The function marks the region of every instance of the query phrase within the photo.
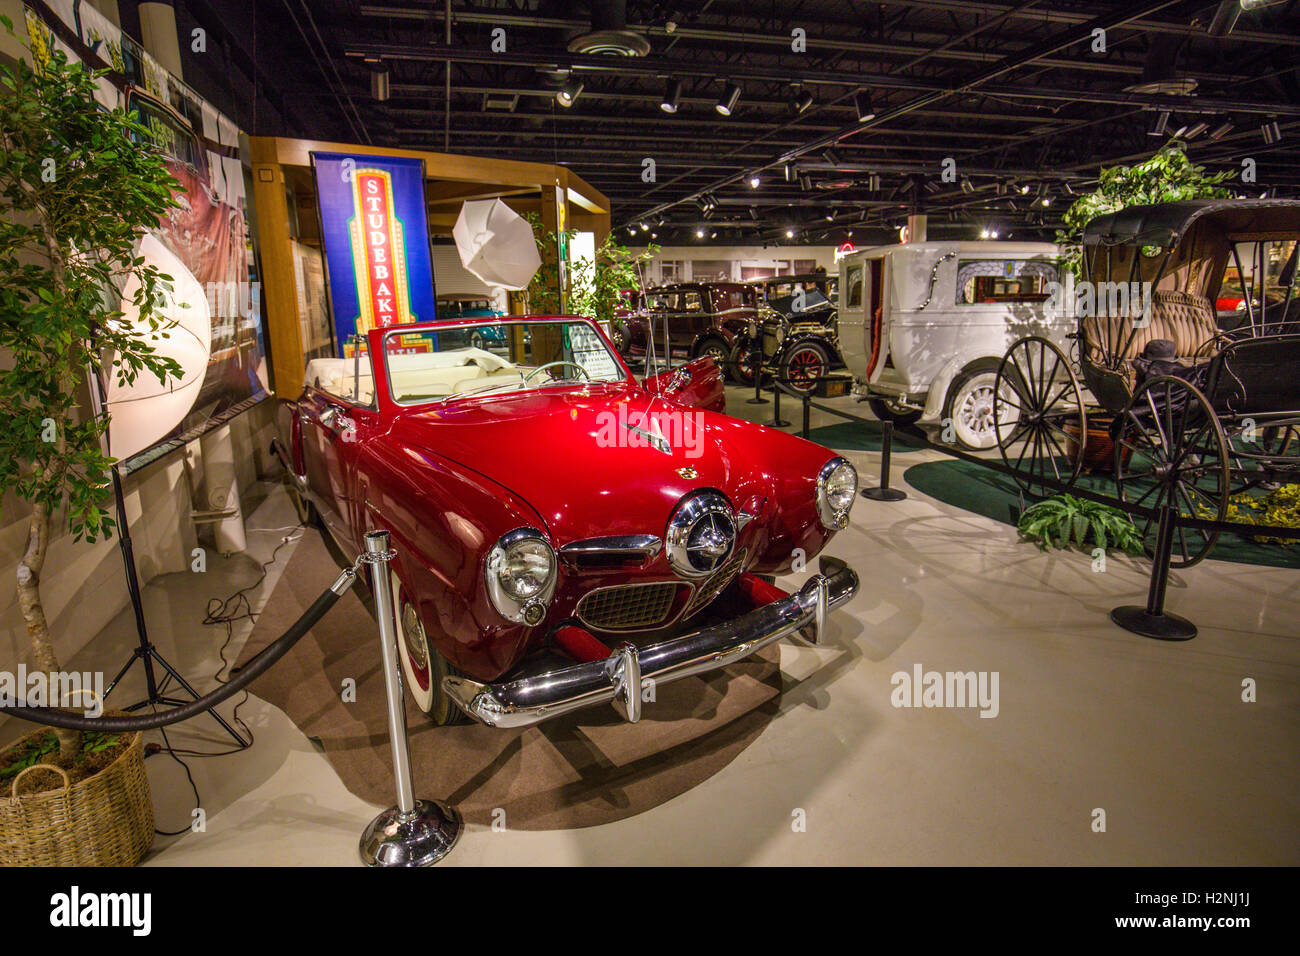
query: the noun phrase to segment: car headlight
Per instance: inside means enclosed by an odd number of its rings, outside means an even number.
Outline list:
[[[525,527],[509,532],[501,537],[488,554],[485,570],[485,581],[488,595],[493,605],[507,620],[532,626],[539,624],[545,618],[546,606],[554,592],[557,579],[557,564],[555,552],[540,531]]]
[[[858,490],[858,478],[856,470],[848,460],[842,457],[836,457],[827,462],[819,472],[816,483],[816,504],[820,521],[827,530],[841,530],[848,525],[850,511],[856,499]]]

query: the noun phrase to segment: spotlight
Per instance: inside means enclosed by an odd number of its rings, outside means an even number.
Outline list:
[[[748,214],[752,221],[757,222],[759,217],[757,208],[751,205],[748,209]]]
[[[813,187],[810,175],[805,172],[799,174],[799,182],[801,190],[805,192],[811,191]]]
[[[725,117],[731,116],[739,100],[741,93],[739,86],[734,83],[729,82],[726,86],[722,96],[715,105],[716,112]]]
[[[642,222],[639,225],[640,231],[645,232],[649,230],[648,223]]]
[[[712,231],[710,235],[711,240],[712,239],[716,239],[718,234],[716,231]]]
[[[791,101],[790,105],[792,112],[796,115],[802,114],[810,108],[814,102],[814,98],[810,91],[805,90],[797,93]]]
[[[982,229],[980,233],[980,239],[987,239],[991,236],[988,229]]]
[[[876,117],[876,113],[872,105],[870,93],[866,90],[858,90],[854,96],[858,122],[863,123],[870,121]]]
[[[794,238],[794,233],[793,229],[788,228],[785,233],[787,238]]]
[[[990,230],[990,238],[995,239],[999,238],[999,232],[996,230]]]
[[[669,79],[667,83],[664,95],[660,104],[661,110],[672,115],[678,111],[683,89],[682,80]]]
[[[783,167],[783,173],[785,182],[790,182],[794,180],[796,176],[793,166],[790,164],[785,164]]]
[[[759,187],[761,181],[759,176],[756,172],[749,177],[749,184],[751,188],[756,189]]]
[[[380,102],[388,100],[391,94],[389,69],[385,66],[381,65],[372,69],[370,73],[372,99]]]
[[[1041,206],[1046,207],[1050,206],[1053,202],[1053,198],[1045,194],[1039,201]]]
[[[881,179],[878,173],[871,173],[868,178],[868,189],[873,192],[881,190]]]
[[[828,213],[824,218],[829,222],[833,222],[835,217],[833,213]]]
[[[697,238],[704,238],[704,231],[702,228],[698,228],[696,231]]]
[[[584,85],[581,80],[571,79],[556,93],[556,100],[563,107],[568,108],[572,107],[584,89]]]
[[[1223,137],[1234,128],[1234,124],[1228,120],[1210,132],[1209,137],[1212,141],[1217,141]]]
[[[1149,130],[1148,135],[1160,137],[1165,135],[1170,115],[1170,111],[1166,110],[1161,110],[1158,115],[1155,123],[1151,130]]]
[[[973,184],[969,178],[963,178],[961,181],[961,188],[962,192],[969,194],[975,191]]]
[[[1020,187],[1019,191],[1023,195],[1030,193],[1031,188],[1029,184],[1025,184]]]
[[[1264,140],[1267,145],[1273,145],[1281,141],[1281,135],[1279,125],[1275,118],[1260,127]]]

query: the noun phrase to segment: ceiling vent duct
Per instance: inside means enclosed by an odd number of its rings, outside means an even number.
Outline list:
[[[627,28],[626,0],[592,0],[591,31],[573,38],[567,46],[571,53],[588,54],[616,55],[634,57],[647,55],[650,50],[650,43],[644,36]]]
[[[1125,91],[1153,95],[1189,95],[1197,89],[1197,81],[1192,78],[1179,75],[1178,60],[1182,50],[1182,45],[1171,43],[1156,43],[1150,49],[1145,60],[1140,82],[1126,87]]]

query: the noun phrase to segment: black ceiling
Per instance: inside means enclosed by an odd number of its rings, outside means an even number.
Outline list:
[[[646,222],[662,242],[718,232],[718,239],[839,241],[852,227],[895,227],[910,209],[929,213],[931,235],[986,222],[1023,236],[1052,229],[1074,190],[1095,179],[1099,165],[1141,159],[1181,128],[1191,128],[1190,154],[1211,168],[1240,170],[1244,159],[1254,160],[1256,182],[1240,185],[1242,192],[1300,196],[1300,174],[1292,158],[1300,130],[1300,15],[1298,0],[1213,2],[991,3],[961,0],[868,3],[849,0],[697,0],[681,2],[615,2],[356,0],[177,0],[183,28],[192,21],[223,31],[228,69],[242,67],[254,94],[227,77],[232,110],[250,131],[566,164],[611,197],[616,227]],[[594,29],[621,26],[648,42],[649,53],[634,58],[572,51]],[[741,98],[729,119],[714,109],[728,82],[739,85]],[[667,84],[682,81],[680,108],[671,116],[659,108]],[[557,104],[556,91],[570,80],[581,80],[583,90],[570,109]],[[391,96],[382,102],[372,96],[371,72],[387,70]],[[854,93],[868,91],[876,118],[859,124]],[[789,103],[806,92],[813,104],[797,115]],[[654,160],[654,182],[644,181],[647,159]]]

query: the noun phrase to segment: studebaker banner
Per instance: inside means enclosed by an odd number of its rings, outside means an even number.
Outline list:
[[[372,329],[435,319],[435,292],[424,200],[424,173],[422,160],[365,155],[312,153],[327,270],[329,297],[339,356],[349,357],[355,341]]]

